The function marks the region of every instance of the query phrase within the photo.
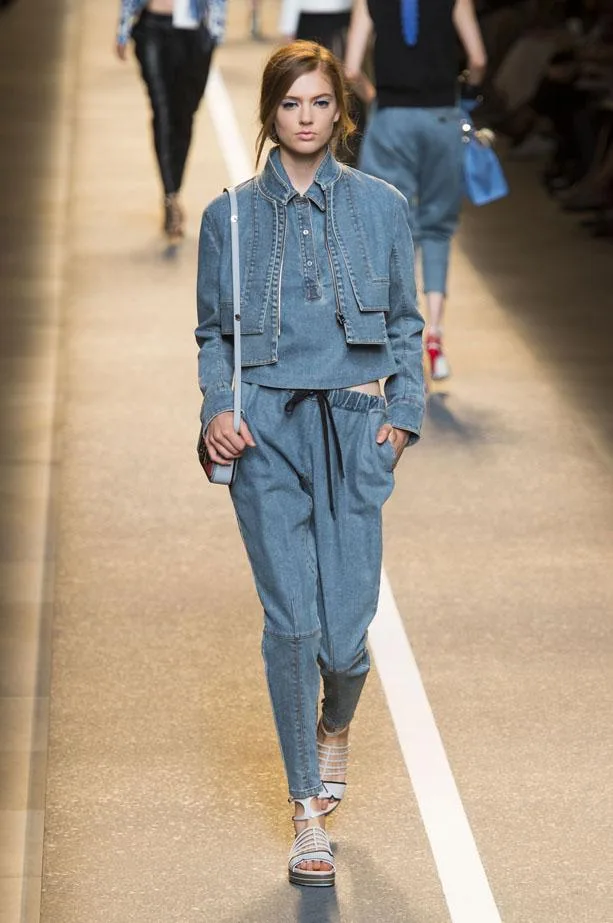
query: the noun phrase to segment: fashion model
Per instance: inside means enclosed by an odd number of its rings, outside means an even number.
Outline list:
[[[462,126],[465,118],[457,103],[460,62],[458,36],[467,56],[467,83],[478,86],[485,72],[486,56],[472,0],[355,0],[345,56],[347,77],[366,101],[374,104],[360,152],[359,169],[393,183],[409,201],[411,227],[416,248],[421,247],[421,261],[428,325],[425,338],[432,380],[448,378],[450,369],[443,347],[443,325],[451,240],[458,224],[464,190]],[[361,73],[362,62],[373,31],[375,88]]]
[[[344,53],[346,36],[351,16],[352,0],[282,0],[280,13],[279,30],[283,36],[300,40],[309,40],[316,41],[328,48],[342,60]]]
[[[164,232],[171,244],[178,243],[184,236],[184,212],[180,202],[180,193],[192,136],[193,119],[204,93],[214,49],[224,32],[226,0],[121,0],[116,48],[120,60],[126,60],[129,40],[133,38],[136,55],[151,104],[153,141],[163,190]]]
[[[365,635],[377,608],[382,556],[381,508],[394,487],[394,468],[406,446],[418,440],[423,414],[422,319],[415,306],[413,255],[407,201],[394,187],[337,162],[332,150],[352,129],[340,62],[323,46],[299,40],[277,50],[266,63],[261,84],[258,162],[268,138],[274,142],[262,172],[237,188],[240,265],[243,414],[238,433],[233,428],[233,317],[230,207],[226,194],[217,198],[205,209],[201,228],[198,277],[199,382],[204,396],[201,416],[209,455],[221,465],[238,459],[231,495],[264,612],[263,656],[274,716],[287,776],[295,833],[289,859],[289,881],[305,886],[329,886],[335,883],[335,863],[324,822],[345,794],[350,726],[370,666]]]

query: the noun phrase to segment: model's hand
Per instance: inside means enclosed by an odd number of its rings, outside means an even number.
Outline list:
[[[396,459],[395,464],[397,464],[408,441],[409,435],[405,430],[395,428],[390,424],[383,424],[380,428],[377,434],[376,439],[377,444],[382,445],[387,439],[391,443],[396,454]]]
[[[467,82],[470,86],[477,87],[481,85],[486,72],[487,62],[485,57],[472,59],[468,62],[467,75]]]
[[[116,54],[118,58],[122,61],[126,61],[127,57],[127,44],[123,43],[116,43],[115,48]]]
[[[205,443],[211,458],[215,463],[229,464],[232,460],[241,456],[246,447],[255,447],[255,442],[245,421],[241,421],[238,434],[234,431],[233,420],[233,411],[228,411],[220,414],[213,418],[205,433]]]
[[[369,105],[373,103],[376,98],[376,91],[375,87],[368,77],[363,72],[350,72],[346,71],[346,78],[351,88],[355,94],[364,104]]]

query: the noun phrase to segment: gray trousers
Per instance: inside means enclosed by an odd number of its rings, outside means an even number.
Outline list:
[[[411,231],[416,248],[421,250],[424,291],[447,293],[447,280],[451,241],[458,224],[464,189],[463,173],[462,114],[456,107],[424,108],[397,107],[376,111],[369,121],[361,149],[359,168],[369,174],[389,182],[402,192],[408,200]]]

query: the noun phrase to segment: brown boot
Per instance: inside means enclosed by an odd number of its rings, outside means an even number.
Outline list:
[[[183,239],[184,235],[184,213],[179,203],[178,197],[178,193],[172,193],[164,196],[164,232],[171,243],[177,243]]]

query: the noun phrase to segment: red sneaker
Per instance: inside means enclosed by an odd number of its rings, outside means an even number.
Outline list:
[[[447,378],[451,375],[449,364],[443,352],[441,335],[429,333],[426,338],[426,348],[429,358],[431,370],[431,376],[432,380],[442,380]]]

